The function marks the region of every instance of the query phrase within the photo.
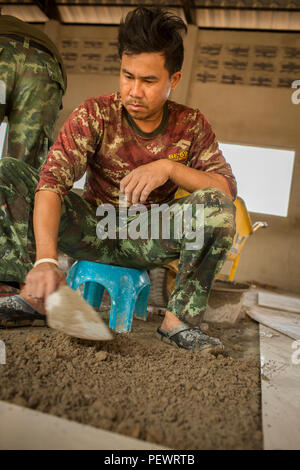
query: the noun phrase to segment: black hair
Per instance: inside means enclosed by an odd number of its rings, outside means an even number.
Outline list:
[[[125,19],[121,21],[119,29],[118,40],[118,48],[120,59],[124,53],[130,55],[136,55],[142,53],[158,52],[163,54],[165,58],[165,67],[168,71],[170,76],[181,69],[184,56],[184,49],[181,31],[187,33],[187,27],[181,18],[159,7],[137,7],[136,9],[128,13]]]

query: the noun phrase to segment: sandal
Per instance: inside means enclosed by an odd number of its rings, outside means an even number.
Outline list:
[[[5,297],[14,295],[19,293],[19,289],[8,284],[0,282],[0,297]]]
[[[204,334],[198,326],[192,327],[186,324],[183,324],[165,332],[159,328],[157,330],[157,335],[160,340],[172,345],[185,349],[190,350],[198,350],[208,352],[220,352],[225,348],[219,339]]]
[[[24,298],[19,295],[14,295],[9,297],[0,303],[0,328],[8,328],[28,326],[45,326],[46,322],[46,317],[42,314],[33,308]]]

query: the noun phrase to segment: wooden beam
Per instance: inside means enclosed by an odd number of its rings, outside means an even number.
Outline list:
[[[196,13],[195,9],[194,0],[181,0],[182,8],[183,8],[186,19],[186,20],[188,24],[197,25],[196,18]]]
[[[43,12],[50,20],[52,19],[61,22],[61,19],[58,8],[56,4],[57,3],[52,0],[33,0],[34,2]]]

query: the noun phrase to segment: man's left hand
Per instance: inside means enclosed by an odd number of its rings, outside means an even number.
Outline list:
[[[126,194],[127,200],[133,204],[142,203],[146,202],[149,195],[153,190],[167,182],[170,177],[172,166],[172,161],[165,159],[161,159],[150,163],[142,165],[132,171],[125,177],[121,180],[120,187],[121,192]]]

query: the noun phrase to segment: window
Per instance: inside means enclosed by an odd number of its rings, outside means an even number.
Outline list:
[[[80,180],[79,180],[74,183],[73,188],[78,189],[84,189],[84,187],[86,180],[86,171],[83,176],[82,176]]]
[[[231,166],[238,183],[238,195],[245,200],[248,211],[286,217],[287,216],[295,153],[294,151],[269,148],[226,144],[220,143],[219,146],[226,160]]]

